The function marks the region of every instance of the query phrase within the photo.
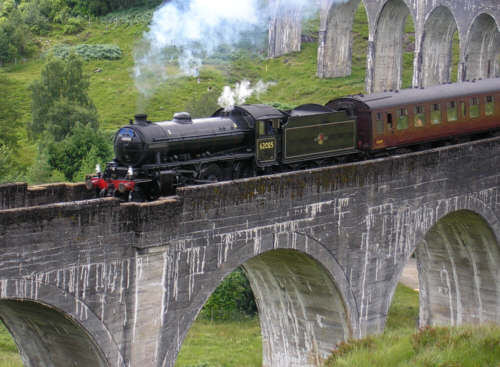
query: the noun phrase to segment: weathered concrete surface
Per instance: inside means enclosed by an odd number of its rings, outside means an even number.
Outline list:
[[[301,50],[302,16],[302,10],[298,4],[291,3],[285,0],[271,0],[271,17],[269,25],[268,40],[268,57],[278,57],[293,52],[297,52]]]
[[[422,323],[500,322],[500,281],[498,272],[500,223],[500,138],[496,138],[403,156],[339,166],[180,189],[177,197],[144,204],[121,204],[113,198],[25,206],[30,191],[11,187],[16,204],[0,212],[0,315],[13,332],[29,366],[36,366],[36,354],[53,351],[79,366],[109,366],[172,367],[188,329],[208,297],[225,277],[240,264],[245,268],[256,296],[262,322],[264,366],[318,366],[338,341],[382,331],[394,291],[409,257],[417,249],[422,291],[420,319]],[[80,340],[80,347],[88,352],[85,359],[69,351],[64,335]],[[52,359],[48,366],[68,366]],[[17,308],[13,302],[26,302],[27,308]],[[44,335],[51,335],[49,344],[42,340]],[[53,195],[46,191],[48,203]]]
[[[451,49],[454,35],[457,34],[460,44],[460,55],[458,71],[458,80],[468,80],[499,76],[500,32],[500,3],[496,0],[351,0],[344,1],[329,0],[321,0],[320,26],[318,52],[318,77],[336,77],[350,75],[351,71],[352,25],[355,11],[361,1],[366,8],[369,25],[367,61],[366,91],[371,92],[394,89],[399,89],[401,85],[404,23],[410,16],[415,26],[415,51],[413,71],[413,86],[428,86],[450,81],[452,77],[452,64]],[[270,38],[285,51],[289,42],[287,34],[271,28]],[[295,17],[295,30],[299,27],[301,17]],[[269,52],[270,57],[281,55]]]

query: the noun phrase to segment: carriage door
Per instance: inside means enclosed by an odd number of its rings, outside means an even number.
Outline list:
[[[263,167],[271,165],[276,163],[278,147],[277,135],[279,134],[280,120],[276,119],[262,120],[257,121],[256,142],[256,160],[257,166]]]

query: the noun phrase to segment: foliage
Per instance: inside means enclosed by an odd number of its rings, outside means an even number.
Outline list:
[[[88,124],[96,129],[98,124],[96,108],[87,93],[89,85],[88,77],[84,76],[81,59],[74,54],[70,54],[66,61],[58,59],[50,59],[44,67],[41,73],[41,79],[33,83],[31,87],[32,93],[32,121],[28,128],[33,137],[38,137],[47,130],[56,141],[63,140],[77,123]]]
[[[102,164],[110,159],[112,155],[112,150],[110,141],[103,133],[91,126],[77,123],[73,129],[71,134],[67,136],[61,141],[57,142],[53,142],[48,145],[48,153],[49,157],[48,162],[53,169],[61,171],[68,181],[73,179],[83,180],[86,174],[93,172],[96,163]]]
[[[32,184],[38,184],[56,182],[63,182],[67,180],[63,173],[53,168],[49,163],[49,157],[48,148],[47,144],[39,143],[37,146],[37,153],[36,158],[34,164],[30,166],[22,180]],[[47,139],[51,139],[48,136]]]
[[[7,63],[16,61],[20,58],[30,57],[35,52],[35,43],[32,38],[31,33],[27,25],[23,22],[21,12],[15,7],[5,7],[6,1],[0,12],[0,63]]]
[[[63,30],[64,35],[65,34],[75,34],[80,32],[84,29],[85,25],[85,21],[83,18],[79,17],[71,17],[65,22]]]
[[[114,11],[141,6],[149,6],[149,7],[158,5],[163,1],[159,0],[66,0],[67,5],[72,9],[73,13],[85,16],[93,15],[94,16],[101,16]]]
[[[71,46],[63,44],[60,44],[53,47],[49,52],[51,54],[55,56],[63,59],[67,59],[72,53],[74,53],[86,60],[96,60],[100,59],[107,60],[114,60],[122,58],[122,52],[119,46],[115,45],[107,44],[80,44],[76,46]]]
[[[2,145],[0,145],[0,183],[5,182],[9,182],[10,180],[10,175],[13,170],[13,162],[11,149],[9,147]]]
[[[152,18],[155,9],[150,6],[148,7],[136,7],[124,10],[115,11],[104,16],[99,19],[102,23],[109,25],[117,26],[122,25],[128,25],[149,24]]]
[[[241,317],[242,316],[253,316],[257,313],[257,309],[254,297],[248,281],[242,269],[238,269],[226,277],[216,290],[211,295],[201,312],[201,317],[205,319],[216,320],[227,320]]]

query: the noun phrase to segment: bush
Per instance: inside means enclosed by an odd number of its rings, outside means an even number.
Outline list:
[[[36,48],[35,43],[32,38],[31,33],[27,25],[23,21],[20,13],[17,10],[4,17],[0,17],[0,63],[6,63],[15,61],[19,58],[27,57],[33,54]]]
[[[236,319],[244,317],[251,317],[257,314],[257,309],[253,293],[249,283],[242,269],[238,269],[226,277],[216,290],[213,293],[207,301],[200,314],[201,318],[212,320],[225,320]]]
[[[84,28],[85,26],[85,21],[83,18],[79,17],[72,17],[67,20],[67,21],[63,28],[63,33],[68,35],[80,33]]]
[[[141,25],[149,24],[152,18],[155,9],[148,7],[142,7],[138,8],[134,8],[110,13],[105,16],[100,18],[100,21],[105,24],[116,26],[121,25]]]
[[[53,142],[49,144],[48,153],[49,157],[48,162],[53,169],[63,172],[67,180],[71,181],[75,180],[79,181],[84,179],[85,175],[93,172],[96,163],[102,164],[110,159],[112,155],[112,145],[110,140],[101,132],[87,125],[77,124],[70,135],[60,142]]]
[[[107,44],[98,44],[92,45],[86,44],[82,44],[75,46],[70,46],[61,44],[53,47],[49,52],[51,54],[55,56],[60,58],[65,59],[72,53],[74,53],[86,60],[95,60],[99,59],[114,60],[122,58],[122,52],[119,46]]]
[[[19,8],[21,12],[23,22],[28,25],[31,31],[36,34],[44,34],[50,30],[50,21],[44,13],[43,11],[45,10],[41,1],[36,0],[34,1],[24,2],[20,4]]]

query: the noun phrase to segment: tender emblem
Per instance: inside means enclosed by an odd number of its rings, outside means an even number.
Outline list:
[[[320,133],[314,140],[317,144],[321,145],[325,144],[323,143],[328,140],[328,136],[326,136],[322,133]]]

